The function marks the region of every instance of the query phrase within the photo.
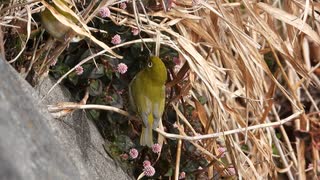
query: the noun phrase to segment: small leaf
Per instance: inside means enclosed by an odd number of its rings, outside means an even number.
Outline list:
[[[170,168],[169,169],[164,176],[166,176],[171,177],[173,174],[173,170],[174,169]]]
[[[79,76],[74,72],[73,72],[69,74],[68,77],[69,81],[74,85],[77,85],[79,78]]]
[[[112,96],[112,101],[110,103],[111,106],[119,108],[123,108],[123,100],[122,96],[116,93],[115,92]]]
[[[58,64],[60,65],[55,66],[53,72],[55,73],[53,73],[56,78],[59,77],[63,76],[63,75],[69,71],[70,69],[67,65],[63,64]]]
[[[104,70],[105,72],[104,67],[102,64],[97,64],[97,67],[94,68],[89,76],[90,79],[97,79],[103,76],[104,76]]]
[[[101,94],[102,92],[102,84],[101,80],[97,79],[99,80],[92,80],[90,83],[89,90],[89,94],[92,96],[97,96]]]
[[[91,119],[94,120],[99,120],[100,112],[101,111],[93,110],[88,110],[88,114]]]
[[[134,147],[134,144],[128,136],[124,135],[118,135],[115,140],[115,142],[117,146],[117,148],[118,146],[120,150],[125,151],[129,151],[130,149],[130,148]]]

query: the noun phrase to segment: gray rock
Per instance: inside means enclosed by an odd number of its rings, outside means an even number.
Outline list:
[[[53,104],[63,101],[72,101],[67,90],[61,87],[57,87],[44,101],[40,102],[39,97],[39,93],[43,96],[52,85],[52,81],[48,78],[42,83],[36,91],[23,79],[6,63],[0,59],[0,154],[0,179],[26,179],[30,180],[37,179],[51,179],[55,180],[84,179],[131,179],[121,168],[116,166],[115,162],[106,154],[103,148],[104,141],[93,123],[87,119],[83,111],[77,111],[65,118],[60,120],[54,119],[47,111],[45,104]]]

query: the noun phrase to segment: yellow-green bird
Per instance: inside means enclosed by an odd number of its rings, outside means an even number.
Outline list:
[[[51,11],[46,8],[45,10],[41,12],[40,16],[41,18],[41,22],[47,32],[52,36],[58,40],[64,42],[66,37],[65,38],[66,34],[70,31],[73,31],[71,27],[65,25],[58,20],[51,12]],[[67,12],[66,12],[53,3],[48,4],[51,5],[57,12],[58,13],[74,23],[78,23],[77,19]],[[67,8],[69,4],[70,4],[68,0],[55,0],[61,4],[65,4]],[[83,38],[84,37],[78,36],[76,36],[72,38],[72,42],[77,42]]]
[[[149,61],[148,66],[137,74],[131,82],[129,86],[129,92],[130,100],[131,104],[143,122],[142,132],[140,139],[140,145],[145,146],[151,147],[153,144],[153,135],[152,131],[157,128],[161,119],[164,110],[165,102],[165,85],[167,78],[167,73],[165,65],[159,57],[152,56]]]

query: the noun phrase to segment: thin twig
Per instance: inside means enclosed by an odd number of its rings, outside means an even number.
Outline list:
[[[168,133],[165,132],[157,128],[156,131],[165,137],[172,139],[181,139],[186,140],[193,141],[212,138],[217,138],[217,137],[229,135],[246,131],[247,130],[251,130],[264,128],[273,126],[277,126],[282,125],[296,118],[304,112],[305,111],[298,111],[288,117],[277,122],[268,123],[251,126],[246,127],[222,132],[203,135],[191,136],[187,136]],[[73,105],[68,104],[64,105],[55,106],[57,105],[51,105],[48,107],[49,111],[52,110],[73,109],[97,109],[111,111],[116,112],[123,115],[128,117],[133,118],[128,112],[118,108],[110,106],[100,105],[91,104],[83,105]]]
[[[181,139],[190,141],[194,141],[199,140],[213,138],[217,138],[217,137],[229,135],[246,131],[247,130],[251,130],[264,128],[273,126],[277,126],[282,125],[296,118],[303,113],[303,111],[299,111],[294,114],[293,114],[286,118],[280,121],[276,122],[261,124],[252,126],[248,126],[248,127],[231,130],[217,133],[203,135],[191,136],[182,136],[180,135],[167,133],[162,131],[157,128],[156,131],[162,135],[168,138],[173,139]]]
[[[118,108],[111,106],[100,105],[92,104],[81,105],[79,104],[63,104],[61,103],[57,105],[48,105],[48,110],[51,111],[56,111],[66,109],[97,109],[101,110],[112,111],[131,118],[137,119],[129,114],[128,112]]]

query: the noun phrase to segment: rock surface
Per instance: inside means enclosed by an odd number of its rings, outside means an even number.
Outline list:
[[[49,79],[44,82],[35,90],[23,79],[6,63],[0,59],[0,154],[0,179],[13,180],[26,179],[30,180],[43,179],[63,180],[80,179],[131,179],[121,168],[116,166],[115,162],[106,154],[103,148],[104,141],[93,123],[87,119],[83,111],[76,111],[71,115],[63,119],[58,120],[53,118],[47,111],[45,104],[53,104],[63,101],[71,101],[68,95],[68,91],[58,86],[44,101],[40,102],[39,97],[46,93],[52,85],[52,81]]]

